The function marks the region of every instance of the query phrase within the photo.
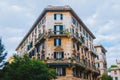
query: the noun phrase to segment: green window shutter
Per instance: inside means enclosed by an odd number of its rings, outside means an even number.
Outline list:
[[[56,58],[56,52],[54,52],[54,58]]]
[[[54,14],[54,20],[56,20],[56,14]]]
[[[63,29],[63,25],[60,25],[60,34],[63,34],[63,31],[62,33]]]
[[[61,46],[61,39],[59,39],[59,46]]]
[[[63,76],[66,76],[66,68],[62,68],[63,70]]]
[[[61,15],[61,20],[63,20],[63,14],[59,14]]]
[[[54,32],[55,30],[54,34],[56,34],[56,24],[54,27]]]
[[[56,39],[54,39],[54,46],[56,46]]]
[[[64,52],[60,53],[62,54],[62,58],[64,58]]]

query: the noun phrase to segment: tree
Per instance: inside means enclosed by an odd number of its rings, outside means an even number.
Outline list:
[[[5,52],[5,49],[3,43],[2,45],[2,41],[0,37],[0,67],[1,67],[4,65],[5,61],[4,62],[6,55],[7,57],[7,52]]]
[[[37,59],[30,59],[29,57],[25,56],[22,57],[18,56],[14,56],[14,61],[12,63],[8,64],[7,63],[3,69],[2,69],[0,74],[1,76],[0,75],[0,80],[50,80],[54,78],[56,78],[56,74],[54,70],[53,69],[49,69],[43,62]]]
[[[102,80],[112,80],[112,77],[106,74],[103,74],[102,76]]]

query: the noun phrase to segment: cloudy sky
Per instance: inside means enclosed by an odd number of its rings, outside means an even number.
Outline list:
[[[92,32],[95,34],[96,38],[95,43],[103,44],[108,51],[107,54],[107,58],[108,66],[109,66],[116,63],[116,59],[120,60],[120,0],[79,0],[0,0],[0,37],[2,37],[3,42],[9,54],[9,56],[15,53],[15,49],[25,35],[31,27],[44,8],[49,5],[53,5],[55,6],[57,5],[62,6],[67,5],[71,6],[78,15]]]

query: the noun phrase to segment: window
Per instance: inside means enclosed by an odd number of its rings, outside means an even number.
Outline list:
[[[83,30],[83,34],[85,35],[85,30]]]
[[[82,31],[81,26],[80,27],[80,31]]]
[[[38,28],[42,27],[41,26],[41,23],[38,23]]]
[[[45,54],[42,54],[41,56],[41,60],[44,60],[45,58]]]
[[[63,15],[61,14],[54,14],[54,20],[63,20]]]
[[[105,56],[105,52],[102,48],[102,52]]]
[[[32,47],[33,46],[33,42],[31,41],[27,47],[27,50],[30,50]]]
[[[77,21],[76,25],[78,28],[79,25]]]
[[[74,29],[72,28],[71,32],[72,30],[72,34],[74,34]]]
[[[73,17],[72,19],[72,23],[75,25],[76,25],[76,21]]]
[[[38,53],[40,52],[40,45],[36,45],[37,54]]]
[[[114,72],[115,76],[117,73],[116,69]]]
[[[72,42],[73,48],[75,48],[75,44],[73,40]]]
[[[66,69],[62,67],[58,67],[60,68],[56,68],[56,74],[59,76],[65,76],[66,74]]]
[[[99,62],[98,64],[97,62],[96,67],[99,68],[100,66]]]
[[[79,77],[80,75],[79,69],[78,71],[75,67],[73,70],[73,76]]]
[[[80,62],[80,58],[81,57],[77,56],[77,61]]]
[[[86,31],[86,36],[88,39],[88,33]]]
[[[76,37],[79,37],[79,35],[77,31],[76,33]]]
[[[43,39],[42,44],[42,49],[46,48],[45,47],[44,48],[45,44]]]
[[[44,24],[45,22],[45,18],[46,17],[42,18],[41,23]]]
[[[99,60],[99,56],[96,56],[96,59]]]
[[[115,77],[115,80],[118,80],[118,77]]]
[[[59,59],[64,58],[64,53],[62,52],[54,52],[54,57],[55,59]]]
[[[55,25],[54,28],[54,34],[63,34],[63,25]]]
[[[80,47],[79,49],[79,44],[77,44],[77,49],[79,52]]]
[[[61,39],[57,38],[55,38],[54,41],[54,46],[61,46]]]
[[[31,57],[35,55],[34,53],[34,50],[32,50],[29,54],[29,58],[33,58]]]
[[[90,36],[89,34],[89,41],[93,41],[92,40]]]

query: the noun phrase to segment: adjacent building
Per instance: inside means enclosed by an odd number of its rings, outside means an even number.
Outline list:
[[[95,45],[95,51],[97,55],[96,58],[95,63],[96,61],[96,68],[99,68],[100,72],[100,76],[99,76],[100,78],[103,74],[107,74],[108,72],[107,71],[107,67],[106,54],[107,50],[100,44],[99,45]]]
[[[46,64],[50,67],[55,69],[58,76],[58,79],[55,80],[96,80],[98,75],[100,74],[99,69],[96,68],[95,63],[96,54],[94,50],[94,44],[93,44],[95,37],[93,34],[86,26],[78,16],[73,10],[71,7],[67,6],[47,6],[49,7],[45,8],[41,14],[35,22],[32,27],[20,43],[16,49],[16,50],[19,55],[23,55],[26,53],[28,54],[30,58],[34,58],[44,60]]]
[[[111,75],[113,78],[113,80],[120,80],[120,61],[116,63],[118,64],[116,65],[111,65],[110,71]]]

